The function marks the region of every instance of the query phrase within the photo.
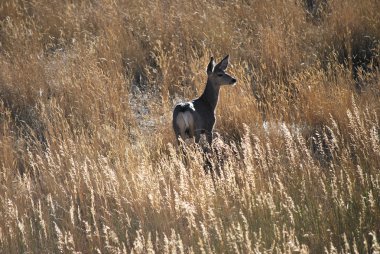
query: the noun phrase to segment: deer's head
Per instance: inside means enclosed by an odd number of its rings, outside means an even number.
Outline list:
[[[208,78],[211,83],[218,86],[225,85],[233,85],[235,84],[237,80],[233,77],[225,72],[228,66],[229,60],[229,55],[227,55],[222,61],[215,65],[215,63],[213,58],[212,56],[209,65],[208,63],[207,72]]]

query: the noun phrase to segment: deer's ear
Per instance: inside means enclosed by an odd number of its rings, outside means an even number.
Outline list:
[[[227,55],[222,61],[215,66],[215,68],[217,68],[224,71],[227,67],[229,62],[229,55]]]
[[[208,74],[213,72],[213,71],[215,64],[214,59],[212,56],[211,58],[207,68],[207,72]]]

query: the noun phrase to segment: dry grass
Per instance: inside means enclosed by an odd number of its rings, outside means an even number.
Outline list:
[[[231,1],[144,1],[100,0],[67,1],[3,0],[0,7],[0,253],[154,253],[323,253],[378,253],[380,249],[380,127],[378,117],[380,109],[380,25],[379,0]],[[232,57],[229,71],[239,79],[236,87],[223,89],[218,109],[217,138],[214,142],[214,153],[207,160],[198,149],[189,146],[185,156],[176,151],[171,125],[171,109],[178,100],[193,98],[201,93],[206,79],[205,68],[211,54],[219,59],[228,52]],[[210,163],[216,174],[205,174],[204,165]]]

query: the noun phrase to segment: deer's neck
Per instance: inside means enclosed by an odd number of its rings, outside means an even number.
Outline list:
[[[219,95],[219,86],[216,86],[212,85],[210,81],[208,79],[207,82],[205,89],[203,93],[200,97],[200,99],[207,103],[211,107],[212,111],[215,111],[218,101]]]

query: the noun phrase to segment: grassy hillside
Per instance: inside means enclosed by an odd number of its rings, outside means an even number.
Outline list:
[[[380,166],[380,4],[378,0],[275,0],[271,1],[223,0],[194,1],[68,0],[1,0],[0,5],[0,253],[269,253],[378,253],[380,249]],[[185,156],[177,151],[171,126],[171,111],[176,102],[200,96],[206,81],[206,66],[211,56],[221,59],[228,53],[232,57],[228,71],[238,79],[236,87],[223,87],[217,111],[216,137],[212,154],[207,158],[194,146],[187,146]],[[204,173],[205,164],[211,164],[214,173]]]

